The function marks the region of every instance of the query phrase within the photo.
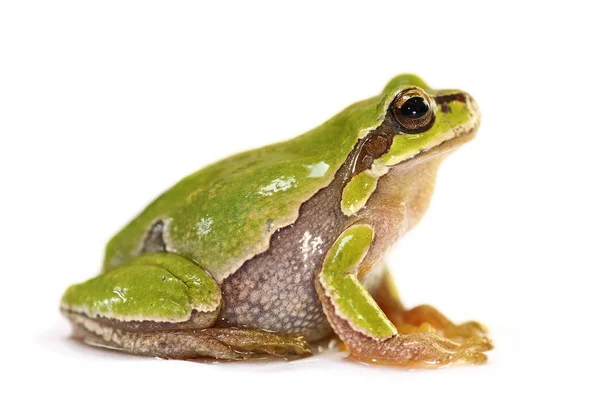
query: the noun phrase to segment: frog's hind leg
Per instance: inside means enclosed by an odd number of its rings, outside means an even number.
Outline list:
[[[194,359],[207,357],[225,360],[239,360],[251,358],[266,354],[276,356],[284,356],[289,354],[304,355],[310,354],[310,348],[302,336],[281,334],[249,329],[227,328],[186,329],[174,326],[162,331],[158,326],[140,329],[139,323],[133,324],[116,323],[108,320],[101,321],[74,313],[66,313],[74,327],[73,336],[89,345],[113,349],[133,354],[171,359]],[[198,317],[195,322],[201,322]]]
[[[490,342],[485,336],[487,330],[479,322],[471,321],[459,324],[455,324],[438,310],[430,305],[422,305],[409,309],[405,308],[399,298],[397,290],[390,272],[386,269],[382,281],[378,288],[373,293],[373,297],[379,306],[387,316],[395,325],[400,333],[429,332],[435,332],[447,338],[460,342],[469,341],[479,341]]]
[[[307,354],[311,351],[302,337],[246,329],[222,328],[214,327],[222,306],[222,297],[219,285],[206,271],[187,259],[169,253],[151,253],[142,255],[115,269],[109,270],[90,280],[68,288],[62,299],[61,310],[73,325],[74,337],[90,345],[109,348],[135,354],[165,358],[188,359],[206,357],[230,360],[248,358],[258,354],[284,355],[288,353]]]

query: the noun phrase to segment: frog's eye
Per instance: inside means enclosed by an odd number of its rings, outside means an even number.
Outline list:
[[[411,134],[423,132],[428,129],[434,121],[434,116],[432,104],[428,95],[418,88],[410,88],[399,93],[394,100],[392,104],[393,115],[400,126],[402,131]]]

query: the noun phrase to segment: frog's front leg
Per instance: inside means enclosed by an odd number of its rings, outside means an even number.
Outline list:
[[[219,315],[222,304],[221,290],[217,282],[205,271],[193,262],[176,255],[165,253],[151,253],[142,255],[115,269],[109,270],[90,280],[68,288],[62,299],[61,309],[73,325],[74,337],[94,346],[105,347],[140,355],[182,359],[209,357],[224,359],[241,359],[264,353],[281,356],[288,353],[305,354],[311,353],[303,337],[230,327],[212,327]]]
[[[442,365],[459,361],[473,363],[482,363],[487,358],[483,352],[490,349],[489,342],[476,340],[459,343],[432,332],[399,333],[394,325],[359,281],[355,273],[368,251],[374,236],[373,230],[369,225],[357,224],[346,229],[335,242],[326,256],[322,267],[316,278],[316,288],[325,313],[334,330],[349,349],[353,356],[364,361],[386,363],[409,366],[422,364],[427,365]]]
[[[470,321],[460,324],[455,324],[443,314],[433,306],[427,305],[420,305],[410,309],[405,308],[399,298],[397,290],[390,272],[386,268],[379,287],[374,291],[373,296],[376,302],[401,333],[408,333],[432,331],[450,339],[461,342],[472,340],[489,341],[485,336],[486,330],[484,326],[479,323],[474,321]]]

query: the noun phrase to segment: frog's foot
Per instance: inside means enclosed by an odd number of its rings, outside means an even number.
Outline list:
[[[370,294],[361,284],[356,275],[359,266],[369,249],[375,233],[369,225],[357,224],[346,229],[335,242],[326,256],[322,267],[315,280],[315,287],[325,313],[331,326],[350,351],[353,356],[364,361],[409,366],[439,366],[455,362],[472,363],[483,363],[487,358],[483,352],[491,349],[491,343],[486,338],[474,337],[467,339],[460,343],[432,331],[404,333],[397,328]]]
[[[348,348],[352,356],[362,361],[369,362],[396,365],[406,367],[433,367],[446,365],[452,363],[482,364],[488,359],[484,352],[492,348],[487,341],[469,340],[459,343],[431,332],[395,333],[387,338],[380,339],[361,332],[342,316],[337,313],[331,301],[322,290],[318,290],[323,303],[323,309],[336,333]]]
[[[485,327],[479,323],[474,321],[470,321],[460,324],[455,324],[434,307],[427,305],[421,305],[409,310],[400,310],[399,317],[400,322],[397,326],[400,332],[407,332],[426,329],[430,331],[432,330],[447,338],[461,342],[469,340],[478,340],[476,339],[486,340],[485,335],[487,331]]]
[[[257,355],[264,354],[275,356],[285,356],[289,354],[295,354],[301,356],[311,355],[310,347],[305,339],[301,335],[281,334],[252,329],[238,328],[210,328],[205,331],[206,334],[211,336],[214,340],[228,346],[237,353],[237,359],[253,357]]]
[[[195,263],[176,255],[166,253],[142,254],[116,269],[109,270],[90,280],[68,288],[62,299],[61,309],[73,325],[75,337],[89,344],[141,355],[183,359],[203,357],[212,357],[222,359],[236,359],[245,358],[261,353],[280,355],[288,353],[305,354],[311,352],[303,338],[246,329],[220,328],[213,327],[220,313],[222,302],[220,286],[208,273]]]
[[[455,324],[438,310],[430,305],[421,305],[411,309],[405,309],[399,299],[395,285],[389,271],[386,270],[382,283],[373,295],[374,299],[386,315],[394,324],[400,333],[432,332],[461,343],[468,341],[472,342],[486,343],[491,347],[491,341],[485,336],[487,329],[480,323],[473,321],[460,324]]]
[[[278,334],[250,329],[223,328],[190,329],[162,324],[125,323],[104,319],[93,319],[80,314],[64,312],[74,325],[73,336],[89,345],[113,349],[133,354],[171,359],[194,359],[208,357],[225,360],[238,360],[250,358],[265,354],[276,356],[283,356],[289,354],[306,355],[310,354],[310,349],[306,341],[300,336]],[[191,321],[187,327],[191,327]]]

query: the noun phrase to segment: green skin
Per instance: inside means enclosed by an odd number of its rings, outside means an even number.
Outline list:
[[[222,303],[219,285],[251,258],[268,250],[271,238],[278,229],[290,225],[298,218],[300,206],[322,189],[330,184],[360,138],[381,124],[391,103],[398,93],[409,87],[419,87],[432,98],[440,95],[462,93],[454,90],[433,90],[415,75],[399,75],[390,81],[379,95],[353,104],[317,128],[290,140],[235,155],[204,168],[182,180],[155,200],[108,243],[102,274],[85,282],[69,287],[61,300],[62,311],[81,314],[91,319],[107,318],[116,321],[140,321],[178,323],[188,321],[193,311],[218,313]],[[375,232],[369,225],[355,225],[348,228],[330,248],[318,277],[338,314],[359,332],[379,340],[397,336],[397,330],[357,279],[357,269],[368,251]],[[435,122],[424,132],[412,135],[398,134],[386,154],[375,160],[370,168],[353,177],[344,187],[340,207],[345,215],[352,216],[362,209],[377,189],[378,180],[394,166],[424,153],[453,138],[461,127],[477,125],[479,116],[473,103],[453,101],[446,104],[451,112],[440,112],[435,105]],[[164,222],[164,253],[139,255],[151,226],[159,220]]]

